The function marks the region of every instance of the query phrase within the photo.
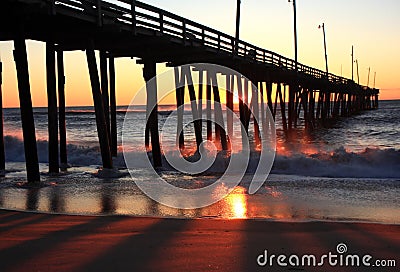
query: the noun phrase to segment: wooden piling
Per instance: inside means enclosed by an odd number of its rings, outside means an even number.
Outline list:
[[[213,85],[214,106],[215,121],[216,127],[216,141],[217,139],[217,132],[221,143],[222,149],[222,150],[227,151],[228,149],[227,139],[225,130],[224,126],[224,122],[221,104],[220,99],[217,77],[215,73],[211,74]]]
[[[117,157],[118,153],[118,138],[117,133],[118,135],[117,126],[117,115],[116,94],[116,89],[115,68],[115,61],[113,56],[109,56],[109,77],[110,99],[110,118],[111,146],[111,152],[113,157]]]
[[[4,140],[4,136],[3,113],[3,109],[2,90],[2,63],[0,59],[0,176],[4,176],[5,174],[5,157]]]
[[[197,148],[199,150],[200,146],[203,142],[202,138],[201,123],[199,119],[197,105],[196,95],[190,68],[189,66],[185,66],[181,69],[185,70],[181,72],[183,72],[186,78],[186,79],[188,85],[190,101],[191,101],[191,107],[194,125]]]
[[[47,86],[48,108],[48,145],[49,167],[49,173],[59,173],[59,167],[58,144],[58,120],[57,105],[56,82],[55,59],[55,45],[51,42],[46,42],[46,68]]]
[[[148,121],[145,125],[145,147],[147,152],[151,151],[150,150],[150,131]]]
[[[257,148],[260,144],[261,143],[260,138],[260,132],[259,125],[258,121],[260,120],[259,117],[259,92],[257,88],[255,87],[258,85],[255,81],[252,85],[252,107],[253,117],[254,137],[254,141]]]
[[[229,138],[229,143],[231,143],[231,139],[233,136],[233,113],[234,109],[233,106],[233,102],[234,94],[233,96],[234,82],[232,80],[234,76],[232,75],[227,74],[226,77],[226,106],[227,112],[226,110],[227,120],[227,130]]]
[[[303,103],[303,98],[302,91],[300,88],[300,91],[295,93],[293,116],[293,124],[294,128],[297,128],[298,117],[300,116],[301,110],[301,106]]]
[[[152,153],[153,163],[154,167],[162,167],[161,149],[159,137],[158,122],[158,112],[157,89],[157,84],[156,80],[152,80],[156,75],[156,62],[152,60],[144,60],[143,76],[145,80],[146,84],[147,100],[147,105],[155,106],[149,111],[151,112],[147,112],[148,120],[147,124],[150,132],[151,138]]]
[[[29,183],[40,182],[40,177],[37,150],[36,138],[33,112],[30,88],[28,63],[25,40],[21,30],[14,39],[14,57],[16,65],[18,83],[20,106],[22,126],[24,142],[24,146],[27,174],[27,179]]]
[[[304,89],[300,89],[300,91],[298,95],[296,103],[297,105],[296,113],[295,118],[295,127],[297,127],[298,120],[300,116],[301,109],[303,108],[303,114],[305,126],[306,129],[309,129],[309,125],[308,108],[308,93],[307,89],[303,88]]]
[[[62,168],[67,167],[67,153],[66,130],[66,120],[65,85],[64,61],[63,51],[59,50],[57,52],[57,61],[58,83],[58,96],[59,110],[58,108],[59,114],[59,134],[60,156],[60,161]]]
[[[295,101],[296,91],[294,86],[293,85],[289,85],[288,110],[288,128],[291,129],[293,128],[293,123],[294,125],[296,111],[295,106]]]
[[[343,117],[347,116],[346,115],[346,102],[347,96],[346,94],[342,94],[341,97],[341,106],[340,115]]]
[[[175,66],[174,71],[176,91],[177,116],[177,133],[179,133],[178,138],[178,146],[181,151],[185,148],[184,140],[183,123],[183,115],[184,111],[183,107],[184,101],[184,89],[185,78],[181,74],[180,76],[179,68]]]
[[[108,74],[107,55],[106,51],[102,50],[100,52],[100,64],[101,86],[101,91],[103,102],[105,119],[108,132],[109,136],[111,132],[110,125],[110,101],[109,97],[108,78]],[[109,138],[110,142],[110,147],[111,145],[111,137]]]
[[[316,95],[314,90],[310,89],[309,92],[309,106],[308,115],[310,124],[310,128],[312,128],[312,130],[315,126],[315,95]]]
[[[320,90],[318,93],[318,99],[316,115],[316,119],[319,119],[319,121],[322,117],[321,112],[322,114],[323,100],[323,92]]]
[[[246,130],[247,135],[249,131],[249,126],[251,114],[250,107],[251,109],[251,105],[249,105],[249,81],[246,77],[244,80],[243,96],[243,100],[244,104],[243,103],[244,111],[244,126]]]
[[[278,100],[278,92],[276,89],[275,96],[275,100],[273,112],[272,115],[273,113],[274,122],[276,119],[277,108]],[[277,90],[278,88],[279,82],[277,85]]]
[[[201,134],[203,130],[203,100],[204,82],[204,72],[205,71],[201,70],[199,72],[199,77],[198,96],[198,115],[200,119],[200,121],[199,119]]]
[[[328,102],[329,100],[328,95],[329,97],[328,93],[324,92],[323,93],[321,107],[321,118],[324,123],[326,119],[327,119],[329,111],[329,106]]]
[[[281,112],[282,122],[284,131],[286,132],[288,129],[287,121],[286,116],[285,98],[282,94],[282,90],[281,83],[278,83],[277,90],[277,92],[279,96]]]
[[[96,59],[95,55],[93,42],[90,42],[86,51],[87,60],[91,83],[92,88],[92,92],[95,110],[97,130],[98,134],[103,164],[103,167],[107,169],[112,169],[113,167],[112,159],[109,142],[109,135],[104,111],[103,100],[101,92],[99,76],[98,72]]]
[[[272,92],[272,81],[267,81],[266,84],[267,103],[269,108],[270,112],[273,113],[273,109]]]
[[[211,76],[208,71],[207,74],[207,78],[206,97],[206,105],[207,131],[207,139],[208,141],[212,141],[212,124],[211,117],[212,119],[211,106],[211,102],[212,96],[211,98],[212,91],[212,87]]]
[[[242,149],[244,149],[244,147],[248,145],[248,136],[247,132],[245,128],[245,109],[243,99],[243,91],[242,76],[239,74],[236,75],[237,79],[237,84],[239,103],[239,112],[240,116],[241,126]]]
[[[260,82],[260,89],[259,87],[260,93],[261,102],[260,100],[261,110],[261,119],[262,125],[263,137],[264,141],[266,137],[267,125],[266,114],[265,110],[264,95],[264,83],[262,82]],[[268,92],[267,89],[266,92]]]

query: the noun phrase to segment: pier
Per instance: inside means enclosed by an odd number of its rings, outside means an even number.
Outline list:
[[[252,117],[246,104],[251,104],[255,112],[270,110],[274,118],[280,116],[284,132],[289,132],[301,124],[310,130],[323,126],[333,119],[350,116],[361,111],[378,108],[379,90],[360,85],[352,80],[313,68],[195,22],[162,9],[134,0],[104,1],[98,0],[1,0],[0,5],[0,41],[14,41],[14,56],[17,73],[28,182],[36,182],[40,180],[26,46],[26,39],[46,42],[46,57],[49,133],[49,172],[56,173],[67,164],[65,106],[65,77],[63,66],[63,52],[81,50],[86,51],[88,69],[90,76],[100,148],[104,168],[113,168],[113,156],[117,155],[116,96],[114,59],[124,57],[139,58],[138,65],[143,65],[143,76],[147,84],[157,74],[156,63],[164,63],[171,67],[195,63],[210,63],[228,67],[244,75],[249,81],[233,75],[223,75],[227,82],[226,86],[236,90],[239,98],[240,119],[248,134]],[[211,87],[210,82],[217,80],[217,74],[205,75],[194,68],[186,71],[175,69],[175,77],[186,81],[192,104],[193,117],[203,115],[201,101],[205,90],[207,102],[207,116],[211,107],[209,103],[212,93],[215,102],[220,103],[220,89]],[[157,107],[149,113],[149,121],[146,127],[145,145],[151,150],[154,166],[161,166],[162,149],[159,140]],[[232,118],[227,114],[226,128],[215,127],[215,139],[221,142],[221,149],[229,150],[228,136],[232,131]],[[202,141],[202,122],[194,122],[197,147]],[[4,168],[3,126],[0,130],[0,168]],[[198,86],[198,93],[190,80],[192,73],[198,73],[204,83]],[[185,88],[178,88],[176,92],[177,106],[183,105]],[[157,86],[148,86],[148,99],[157,100]],[[227,94],[226,107],[233,110],[233,95]],[[213,139],[212,124],[207,121],[207,139]],[[254,138],[259,139],[259,124],[254,122]],[[220,109],[215,111],[215,119],[224,119]],[[184,149],[184,134],[179,136],[179,147]],[[249,87],[251,81],[259,89],[257,94]],[[95,54],[96,49],[101,53],[98,61]],[[1,91],[1,69],[0,65],[0,95]]]

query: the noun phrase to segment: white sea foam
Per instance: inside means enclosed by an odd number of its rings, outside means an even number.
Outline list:
[[[288,156],[277,154],[272,171],[273,174],[301,175],[303,176],[322,177],[365,178],[400,178],[400,150],[390,149],[372,149],[368,148],[361,152],[351,152],[342,147],[332,151],[323,151],[313,154],[305,154],[299,153]],[[101,158],[99,148],[69,144],[67,147],[68,153],[68,163],[74,166],[80,166],[101,165]],[[6,162],[24,162],[24,153],[23,142],[18,138],[11,136],[5,136],[6,158]],[[219,154],[214,163],[207,172],[210,173],[216,173],[225,171],[229,158]],[[47,141],[37,141],[39,162],[44,163],[48,163],[48,145]],[[258,165],[259,154],[252,152],[247,172],[254,173]],[[118,156],[115,160],[115,167],[120,168],[125,166],[122,156]],[[131,151],[128,156],[135,156],[135,151]],[[165,166],[165,170],[174,170]]]

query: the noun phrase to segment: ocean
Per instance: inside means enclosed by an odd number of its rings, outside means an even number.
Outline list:
[[[48,175],[47,115],[47,108],[35,108],[34,113],[39,157],[43,186],[32,188],[25,185],[25,168],[20,115],[19,109],[4,109],[4,126],[7,176],[0,179],[0,207],[6,209],[58,213],[102,215],[114,214],[140,216],[183,218],[206,218],[229,219],[238,218],[285,221],[356,221],[400,224],[400,101],[380,101],[379,110],[366,111],[354,116],[337,120],[327,128],[321,128],[309,133],[300,128],[289,138],[282,132],[279,118],[277,122],[277,154],[271,173],[259,191],[252,195],[247,192],[252,175],[248,173],[230,195],[213,205],[198,209],[176,209],[159,204],[148,197],[135,185],[135,181],[141,181],[149,179],[144,171],[137,170],[133,178],[128,174],[122,154],[121,133],[127,107],[118,107],[117,119],[118,125],[119,155],[114,162],[120,173],[119,177],[100,178],[97,174],[101,164],[94,111],[92,107],[67,107],[67,122],[68,162],[72,167],[58,175]],[[166,169],[159,174],[178,187],[197,188],[213,183],[222,174],[215,171],[202,175],[187,175]],[[142,138],[144,128],[145,108],[134,111],[135,121],[129,126],[134,142],[145,145]],[[174,146],[174,127],[162,132],[167,135],[163,148]],[[160,106],[160,124],[164,122],[172,107]],[[195,142],[191,127],[185,129],[186,142]],[[138,146],[131,146],[126,152],[137,152]],[[186,111],[185,118],[191,118],[190,112]],[[165,198],[175,198],[172,194]]]

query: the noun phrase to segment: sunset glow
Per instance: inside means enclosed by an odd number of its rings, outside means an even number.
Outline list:
[[[360,84],[367,85],[368,68],[372,67],[369,84],[372,88],[374,81],[374,73],[377,72],[375,86],[381,90],[380,99],[400,99],[400,82],[397,65],[400,61],[400,53],[395,45],[400,44],[400,37],[398,29],[400,18],[395,11],[400,10],[400,1],[387,1],[384,5],[379,1],[367,0],[321,2],[317,5],[312,0],[305,0],[298,3],[299,57],[301,63],[323,70],[325,66],[321,31],[317,27],[323,20],[326,24],[330,72],[351,78],[351,46],[355,45],[355,56],[359,62]],[[286,1],[246,1],[243,5],[241,25],[241,39],[293,59],[292,9]],[[207,0],[189,5],[177,0],[167,1],[149,0],[147,2],[234,36],[235,3],[219,2]],[[85,53],[81,51],[65,52],[66,92],[67,106],[93,105]],[[136,64],[136,59],[124,58],[116,60],[117,92],[117,105],[128,105],[135,94],[144,84],[142,73],[142,65]],[[47,106],[44,44],[40,42],[27,41],[33,106]],[[14,42],[0,42],[0,53],[3,64],[3,96],[5,107],[19,107],[15,67],[12,54]],[[269,22],[279,21],[280,24],[265,23],[265,11],[269,11]],[[172,95],[163,103],[168,104],[176,103]],[[164,64],[158,64],[158,73],[166,69]],[[239,103],[236,96],[234,103]],[[212,11],[207,7],[213,6]]]

